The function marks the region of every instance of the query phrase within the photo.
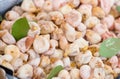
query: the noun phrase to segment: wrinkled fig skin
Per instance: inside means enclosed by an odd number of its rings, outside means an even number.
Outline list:
[[[22,2],[22,0],[0,0],[0,14],[3,15],[4,15],[4,13],[14,6],[15,5],[16,5]]]

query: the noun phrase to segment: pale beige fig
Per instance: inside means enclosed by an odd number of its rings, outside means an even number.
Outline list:
[[[4,50],[7,45],[1,40],[0,41],[0,51],[4,51]]]
[[[80,0],[81,2],[81,3],[85,4],[90,3],[91,0]]]
[[[37,22],[39,20],[50,20],[51,19],[48,13],[47,13],[43,11],[41,12],[39,12],[36,17]]]
[[[63,69],[65,70],[61,70],[58,75],[58,77],[66,79],[70,79],[70,74],[67,70]]]
[[[101,36],[97,33],[91,30],[87,30],[86,35],[87,40],[90,41],[91,44],[95,44],[100,42],[101,40]]]
[[[80,73],[79,69],[75,68],[71,69],[70,73],[71,79],[80,79]]]
[[[32,66],[28,64],[26,64],[22,65],[18,70],[17,73],[17,77],[20,78],[24,79],[28,79],[32,78],[33,74],[33,67]]]
[[[14,71],[14,67],[9,63],[11,62],[3,61],[1,65],[6,67],[7,68],[8,68]]]
[[[51,48],[55,48],[58,47],[58,41],[54,39],[52,39],[51,38],[50,43]]]
[[[35,67],[38,67],[40,63],[40,59],[41,61],[40,57],[35,57],[37,58],[32,59],[28,62],[29,64]]]
[[[8,11],[5,15],[6,19],[12,21],[17,20],[20,16],[17,12],[13,11]]]
[[[78,7],[80,3],[80,0],[68,0],[68,4],[74,8]]]
[[[103,68],[95,68],[94,71],[94,78],[98,79],[101,78],[99,79],[104,79],[105,77],[105,72]]]
[[[52,0],[46,0],[43,5],[42,11],[43,10],[47,12],[49,12],[53,10],[53,7]]]
[[[41,27],[40,29],[39,25],[35,22],[29,22],[30,28],[28,32],[28,36],[30,36],[34,38],[35,36],[40,34]]]
[[[61,36],[65,35],[64,34],[63,30],[60,28],[56,28],[51,34],[51,38],[57,40],[58,40],[62,37]]]
[[[64,51],[60,49],[55,49],[54,53],[49,57],[51,57],[59,59],[62,59],[63,57],[63,55]]]
[[[92,28],[96,26],[96,25],[100,23],[100,21],[97,17],[93,16],[90,17],[86,20],[84,24],[85,24],[87,28]]]
[[[98,6],[94,7],[93,6],[92,13],[93,15],[99,18],[104,18],[105,17],[105,13],[101,7],[96,7]]]
[[[20,50],[20,51],[24,53],[24,52],[28,51],[32,44],[33,44],[34,38],[35,37],[28,36],[26,37],[25,37],[21,39],[18,41],[17,40],[17,44],[16,44]]]
[[[34,74],[32,78],[35,79],[40,79],[38,78],[46,79],[46,73],[43,71],[45,70],[40,67],[36,67],[36,69],[35,67],[33,72]]]
[[[37,10],[37,9],[33,1],[34,0],[24,0],[21,5],[21,7],[24,11],[31,12],[36,12]]]
[[[79,11],[75,10],[72,10],[72,11],[65,15],[65,18],[66,22],[70,24],[74,27],[78,26],[80,23],[82,19],[82,15]]]
[[[64,67],[64,65],[63,61],[59,59],[60,60],[56,60],[52,65],[53,68],[60,65]]]
[[[16,42],[15,38],[11,35],[13,34],[10,34],[7,30],[6,32],[2,37],[2,39],[5,43],[10,44],[15,44]]]
[[[24,64],[22,59],[20,58],[18,58],[14,60],[11,62],[12,67],[13,65],[14,70],[16,70],[21,66]]]
[[[92,5],[88,4],[82,4],[78,9],[78,10],[82,15],[82,22],[85,22],[91,15],[92,17]]]
[[[21,53],[18,47],[14,45],[7,45],[5,48],[4,53],[7,54],[11,55],[13,58],[13,60],[20,57]]]
[[[20,15],[22,15],[24,13],[23,9],[19,6],[15,6],[11,9],[16,12]]]
[[[75,62],[76,62],[78,66],[83,64],[87,64],[91,61],[92,55],[92,53],[90,51],[86,51],[85,54],[83,54],[81,53],[76,56],[75,57]]]
[[[64,17],[62,13],[58,11],[51,11],[53,12],[49,12],[49,15],[52,21],[54,21],[56,25],[60,25],[64,20]]]
[[[69,5],[67,4],[65,5],[60,8],[60,12],[64,14],[64,15],[67,14],[72,11],[72,7]]]
[[[37,56],[38,58],[38,54],[34,51],[36,50],[30,49],[27,51],[28,56],[29,54],[29,59],[31,60],[36,58]]]
[[[37,8],[42,9],[45,2],[45,0],[33,0],[34,3]]]
[[[89,79],[91,72],[91,67],[88,65],[82,65],[80,68],[80,76],[84,79]]]
[[[1,23],[0,29],[5,30],[6,30],[10,31],[14,22],[14,21],[3,20]]]
[[[43,67],[47,67],[50,63],[50,58],[47,56],[42,55],[41,58],[40,66]]]
[[[66,50],[64,49],[68,46],[68,42],[65,36],[62,36],[59,41],[59,45],[62,50]]]
[[[40,20],[38,23],[41,29],[41,34],[45,34],[52,33],[54,31],[55,27],[54,23],[52,21],[48,21]]]
[[[39,37],[36,37],[33,43],[33,47],[36,52],[40,54],[45,52],[49,49],[50,45],[49,40],[46,38],[42,36],[37,36]]]
[[[71,64],[70,58],[68,57],[64,57],[63,60],[64,66],[66,69],[70,68]]]
[[[60,8],[66,4],[67,2],[67,0],[53,0],[55,1],[52,0],[53,8],[55,10],[59,10],[59,8]]]
[[[102,60],[98,57],[93,57],[89,63],[90,67],[93,68],[97,67],[102,68],[104,67],[104,64]]]
[[[70,24],[66,23],[64,24],[63,25],[63,31],[64,29],[66,39],[70,42],[73,42],[75,40],[76,34],[75,28],[73,28]]]
[[[36,19],[34,14],[33,13],[25,12],[21,15],[21,17],[25,17],[28,21],[35,21]]]

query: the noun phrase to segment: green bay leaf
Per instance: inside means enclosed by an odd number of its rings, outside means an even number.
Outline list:
[[[51,70],[50,74],[48,75],[47,79],[53,79],[51,78],[55,76],[64,68],[60,65],[57,66]]]
[[[99,53],[101,56],[109,58],[117,54],[120,50],[120,39],[118,38],[110,38],[105,40],[101,43],[99,51]]]
[[[120,12],[120,6],[116,6],[117,11]]]
[[[30,28],[28,22],[26,18],[19,18],[21,19],[16,20],[12,27],[12,32],[11,32],[14,37],[17,41],[26,36],[27,36],[28,31]]]

